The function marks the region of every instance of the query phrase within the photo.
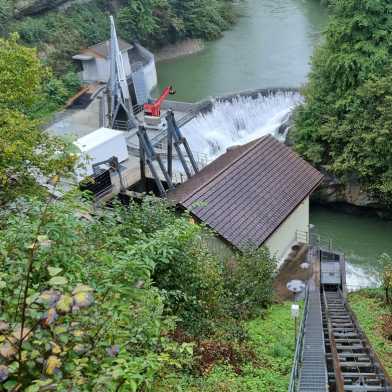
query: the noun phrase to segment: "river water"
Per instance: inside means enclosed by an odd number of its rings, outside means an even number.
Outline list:
[[[327,22],[327,9],[320,4],[320,0],[240,0],[236,7],[241,16],[232,30],[226,32],[222,38],[216,41],[207,43],[203,51],[192,55],[158,63],[159,89],[170,84],[176,87],[177,93],[176,100],[196,101],[204,98],[243,90],[270,87],[298,87],[305,82],[309,69],[309,60],[315,46],[321,40],[321,33]],[[373,218],[347,215],[323,208],[313,206],[311,210],[311,223],[315,224],[319,234],[332,239],[334,245],[347,255],[348,285],[361,286],[373,285],[377,278],[376,258],[383,252],[392,253],[392,223]],[[270,132],[271,122],[265,114],[271,104],[260,97],[261,106],[260,113],[246,126],[247,132],[238,131],[238,120],[230,121],[229,108],[221,108],[206,118],[201,118],[187,129],[194,149],[212,156],[218,154],[229,145],[248,140],[250,136]],[[281,97],[271,111],[271,117],[283,118],[288,109],[295,103],[296,99]],[[243,117],[243,108],[252,107],[248,102],[242,101],[237,109]],[[201,138],[197,133],[201,128],[206,134]]]
[[[309,68],[309,61],[314,45],[320,40],[320,32],[325,25],[327,17],[326,9],[320,6],[320,0],[240,0],[237,9],[241,16],[235,26],[224,34],[223,38],[206,44],[205,50],[193,55],[159,63],[158,70],[160,89],[169,84],[175,86],[177,93],[175,100],[196,101],[212,95],[220,95],[241,90],[268,87],[297,87],[305,81]]]

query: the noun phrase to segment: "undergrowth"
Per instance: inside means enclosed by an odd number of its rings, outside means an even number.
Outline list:
[[[383,300],[383,291],[376,289],[366,289],[350,294],[349,299],[350,304],[357,317],[361,327],[366,334],[378,356],[389,373],[392,374],[392,316],[391,318],[392,312],[385,304]]]

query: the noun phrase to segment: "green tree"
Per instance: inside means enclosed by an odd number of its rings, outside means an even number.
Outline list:
[[[0,38],[0,108],[5,109],[18,110],[27,113],[37,101],[41,100],[42,88],[42,80],[48,76],[48,70],[42,64],[38,58],[36,50],[23,46],[18,43],[18,34],[13,34],[8,39]]]
[[[308,84],[304,89],[305,103],[296,113],[294,137],[296,148],[304,157],[316,165],[322,166],[347,182],[358,182],[372,195],[385,205],[392,205],[392,128],[390,108],[392,97],[391,73],[392,37],[392,3],[385,1],[361,0],[334,0],[331,7],[331,18],[325,34],[325,41],[315,52]]]
[[[219,37],[224,29],[228,27],[227,21],[224,17],[225,14],[224,9],[225,2],[217,0],[172,0],[173,7],[177,15],[178,15],[183,19],[185,31],[187,36],[199,38],[213,39]]]
[[[4,203],[23,193],[28,193],[32,186],[37,191],[37,178],[49,178],[55,175],[64,175],[73,169],[74,159],[68,151],[68,145],[62,140],[51,137],[40,129],[39,123],[31,118],[35,109],[43,104],[47,87],[47,78],[50,73],[41,63],[37,56],[36,51],[18,44],[16,34],[7,39],[0,39],[0,203]],[[59,85],[55,85],[49,94],[54,101]]]

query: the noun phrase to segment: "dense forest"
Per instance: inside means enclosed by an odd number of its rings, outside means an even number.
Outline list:
[[[312,68],[307,86],[304,88],[305,104],[297,111],[295,141],[297,150],[309,161],[335,175],[345,183],[358,184],[383,207],[391,208],[392,203],[392,77],[392,4],[388,1],[357,0],[330,0],[330,20],[324,35],[325,41],[316,51],[312,60]]]

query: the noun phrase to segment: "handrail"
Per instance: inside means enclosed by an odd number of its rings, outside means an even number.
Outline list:
[[[297,337],[296,346],[293,362],[292,370],[291,372],[289,385],[288,392],[295,392],[297,389],[297,383],[299,375],[299,368],[302,361],[303,343],[304,332],[306,319],[308,314],[309,292],[309,285],[307,285],[305,293],[304,305],[303,316],[301,321],[299,333]]]

